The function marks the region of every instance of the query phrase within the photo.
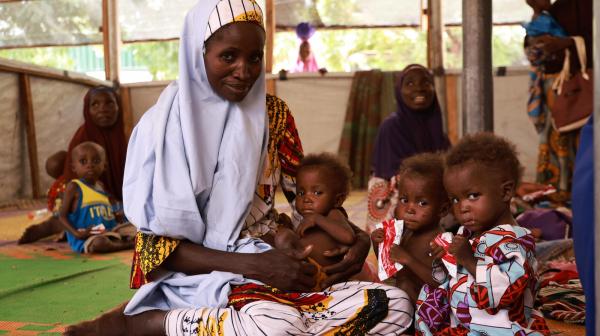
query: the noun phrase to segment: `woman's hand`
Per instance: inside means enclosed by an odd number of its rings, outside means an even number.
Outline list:
[[[543,51],[545,58],[547,58],[552,55],[573,45],[573,40],[570,38],[566,38],[547,35],[543,35],[533,39],[533,46],[538,49]]]
[[[326,251],[322,254],[328,257],[344,256],[341,262],[323,268],[323,270],[328,276],[323,283],[323,287],[328,287],[335,283],[348,278],[355,274],[359,273],[362,269],[364,263],[369,252],[370,246],[370,240],[369,235],[352,224],[351,223],[356,235],[356,241],[352,246],[348,247],[344,246],[336,249]]]
[[[312,252],[312,246],[309,246],[303,250],[283,249],[274,249],[257,255],[257,259],[251,266],[249,271],[244,273],[246,277],[260,281],[268,285],[281,290],[305,292],[310,292],[316,284],[315,279],[315,275],[317,271],[315,266],[303,260]]]

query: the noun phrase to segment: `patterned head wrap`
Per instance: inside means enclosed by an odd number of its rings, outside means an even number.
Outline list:
[[[218,29],[232,22],[253,22],[259,25],[264,29],[263,14],[261,9],[255,0],[220,0],[219,2],[209,17],[208,26],[206,30],[204,41],[208,40]]]

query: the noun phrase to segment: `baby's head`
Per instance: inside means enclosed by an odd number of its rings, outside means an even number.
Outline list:
[[[468,135],[462,138],[457,145],[450,149],[446,157],[446,163],[444,177],[444,184],[451,201],[454,215],[460,223],[472,232],[478,235],[498,225],[515,223],[510,210],[510,201],[513,195],[522,175],[522,168],[518,159],[515,146],[505,139],[490,133],[479,133],[472,135]]]
[[[105,150],[99,144],[88,141],[80,144],[73,148],[71,157],[71,161],[73,169],[78,178],[86,180],[89,183],[95,183],[100,177],[106,168],[107,163]]]
[[[64,167],[67,156],[67,151],[62,150],[53,154],[46,159],[45,167],[47,174],[55,179],[57,179],[62,175],[64,171]]]
[[[321,153],[319,154],[310,154],[304,157],[300,163],[296,178],[296,208],[301,214],[316,213],[323,215],[327,215],[331,209],[341,206],[349,193],[350,187],[350,179],[352,175],[350,168],[334,155],[329,153]]]
[[[428,230],[432,229],[438,226],[441,218],[447,214],[449,206],[446,192],[443,185],[444,167],[444,163],[442,155],[438,153],[423,153],[408,158],[403,161],[398,174],[398,188],[399,196],[398,203],[395,210],[395,218],[404,220],[405,227],[413,231]]]

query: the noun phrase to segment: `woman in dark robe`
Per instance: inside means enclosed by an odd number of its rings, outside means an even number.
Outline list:
[[[435,92],[433,77],[427,68],[417,64],[408,65],[397,77],[395,84],[395,93],[397,104],[397,111],[384,120],[379,128],[375,144],[372,166],[373,174],[369,181],[369,203],[368,230],[372,230],[371,226],[381,221],[392,217],[396,202],[395,187],[395,176],[403,160],[413,155],[425,152],[433,152],[446,150],[451,144],[443,130],[441,110]]]

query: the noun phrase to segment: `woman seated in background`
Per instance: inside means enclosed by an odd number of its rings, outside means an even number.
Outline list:
[[[397,111],[384,120],[379,128],[375,143],[372,166],[372,175],[368,183],[369,210],[367,231],[372,231],[375,224],[392,217],[397,201],[394,178],[403,160],[418,153],[443,151],[449,148],[450,143],[443,129],[441,111],[434,87],[434,78],[427,68],[417,64],[413,64],[404,68],[395,79],[395,93],[397,104]]]

